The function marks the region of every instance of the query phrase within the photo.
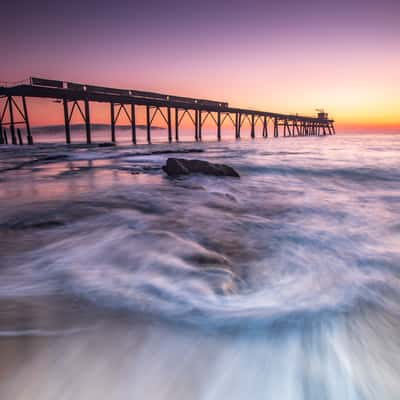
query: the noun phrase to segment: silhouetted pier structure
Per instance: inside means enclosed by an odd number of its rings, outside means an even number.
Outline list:
[[[86,143],[91,145],[92,139],[90,112],[90,102],[108,103],[110,107],[110,140],[116,143],[116,125],[122,112],[126,115],[131,125],[131,139],[133,144],[137,144],[136,107],[145,106],[146,124],[146,134],[147,142],[151,143],[151,127],[156,116],[160,115],[167,125],[168,142],[179,141],[179,131],[183,118],[187,115],[194,124],[194,138],[197,142],[202,140],[203,126],[208,119],[213,120],[216,126],[216,136],[218,140],[222,140],[222,128],[225,121],[232,123],[236,138],[241,139],[241,127],[247,121],[250,126],[250,138],[256,138],[256,127],[262,127],[262,136],[267,138],[272,125],[272,137],[278,137],[280,130],[284,137],[303,136],[318,136],[335,134],[333,122],[323,110],[319,110],[317,117],[285,114],[231,107],[225,102],[184,97],[144,91],[112,88],[31,77],[30,84],[22,84],[10,87],[0,87],[0,98],[5,98],[5,103],[0,115],[0,144],[22,144],[23,140],[20,129],[16,125],[25,126],[26,134],[26,143],[33,144],[34,140],[30,126],[27,102],[26,98],[44,98],[60,101],[63,107],[65,130],[65,140],[67,144],[71,143],[71,120],[74,112],[79,113],[85,123]],[[9,127],[9,134],[5,130]]]

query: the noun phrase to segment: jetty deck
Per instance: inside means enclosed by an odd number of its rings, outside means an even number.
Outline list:
[[[187,115],[193,123],[194,129],[194,140],[201,141],[204,125],[207,120],[213,120],[216,126],[216,140],[222,140],[222,129],[225,122],[232,125],[237,139],[241,138],[243,124],[247,121],[250,126],[250,137],[255,138],[256,126],[262,126],[262,137],[267,138],[269,134],[269,125],[274,138],[281,136],[287,137],[302,136],[318,136],[335,134],[334,121],[322,110],[314,117],[295,114],[284,114],[243,108],[231,107],[227,102],[178,96],[146,91],[126,89],[120,89],[32,77],[28,83],[9,87],[0,87],[0,98],[6,99],[0,113],[0,144],[33,144],[34,140],[29,121],[29,114],[27,98],[45,98],[59,101],[63,107],[65,130],[65,140],[66,144],[71,144],[71,120],[74,113],[79,113],[85,125],[86,143],[91,145],[92,141],[90,110],[90,102],[110,103],[110,140],[116,143],[116,125],[121,115],[126,114],[131,126],[131,139],[133,144],[137,144],[136,125],[136,107],[145,107],[146,123],[146,142],[151,143],[151,128],[156,116],[160,115],[166,124],[168,142],[179,141],[179,131],[183,118]],[[24,142],[19,126],[25,126],[26,138]]]

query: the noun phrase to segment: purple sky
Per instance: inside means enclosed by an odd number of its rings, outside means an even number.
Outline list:
[[[399,108],[400,56],[400,1],[386,0],[342,1],[291,0],[271,1],[146,1],[8,1],[2,6],[0,40],[2,58],[0,80],[7,81],[20,80],[32,75],[104,85],[162,91],[184,95],[214,98],[229,101],[233,104],[280,111],[313,113],[316,106],[324,106],[346,123],[378,123],[384,120],[396,125]]]

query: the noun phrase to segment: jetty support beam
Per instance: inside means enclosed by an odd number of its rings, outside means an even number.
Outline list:
[[[8,98],[9,113],[10,119],[10,128],[12,144],[14,145],[18,144],[17,143],[15,132],[14,118],[12,102],[12,98],[10,95]]]
[[[23,141],[21,132],[20,128],[17,128],[17,133],[18,141],[19,145],[23,145]]]
[[[22,96],[23,112],[24,110],[25,120],[26,130],[27,136],[27,140],[29,145],[33,145],[33,138],[31,132],[28,114],[27,107],[26,99],[25,96]]]
[[[171,143],[172,141],[172,133],[171,116],[171,109],[168,105],[167,110],[167,119],[168,137],[168,142]]]
[[[87,144],[91,144],[91,134],[90,115],[90,111],[88,98],[84,100],[85,114],[85,118],[86,136],[86,140]]]
[[[194,123],[195,127],[195,140],[198,141],[199,141],[199,113],[197,109],[194,110],[195,114],[195,119]]]
[[[240,139],[241,121],[241,114],[240,112],[236,112],[235,116],[236,126],[236,139]]]
[[[150,106],[148,105],[146,105],[146,122],[147,136],[147,140],[148,144],[151,144],[151,129],[150,112]]]
[[[255,137],[255,115],[253,114],[251,114],[251,138],[254,139]]]
[[[217,113],[217,136],[219,142],[221,139],[221,113],[219,110]]]
[[[114,144],[116,142],[115,127],[115,118],[114,107],[114,103],[110,103],[110,110],[111,128],[111,140]]]
[[[267,118],[265,115],[263,118],[263,136],[264,138],[268,137],[267,122]]]
[[[199,140],[202,141],[202,111],[200,108],[198,111],[199,116],[198,117],[199,121],[198,122],[199,129],[198,133],[199,137]]]
[[[175,111],[175,138],[176,142],[179,142],[179,110],[176,106]]]
[[[131,105],[131,136],[132,144],[136,145],[137,141],[136,134],[136,120],[135,105],[133,102]]]
[[[65,124],[65,135],[66,143],[69,144],[71,143],[70,126],[69,116],[68,105],[68,101],[65,99],[63,99],[64,120]]]

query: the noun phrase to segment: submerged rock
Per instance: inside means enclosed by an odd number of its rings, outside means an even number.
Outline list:
[[[113,142],[101,142],[103,143],[98,143],[98,145],[96,146],[101,147],[113,147],[117,145]]]
[[[192,173],[200,173],[208,175],[223,176],[240,177],[239,173],[231,167],[227,165],[223,164],[216,164],[201,160],[192,160],[180,158],[168,158],[165,166],[162,167],[165,172],[170,176],[174,176],[185,175]]]

